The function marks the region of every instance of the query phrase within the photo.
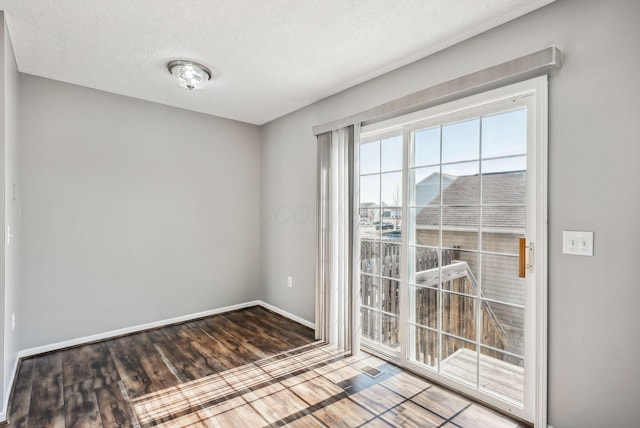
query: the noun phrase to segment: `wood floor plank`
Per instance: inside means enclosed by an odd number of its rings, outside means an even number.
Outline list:
[[[315,331],[312,329],[303,325],[285,318],[267,309],[258,306],[253,313],[257,316],[261,318],[268,324],[269,330],[272,334],[279,332],[283,332],[289,344],[295,347],[302,346],[315,339]]]
[[[312,330],[300,325],[291,322],[287,325],[281,323],[281,318],[272,312],[259,307],[248,310],[235,311],[230,313],[224,314],[224,317],[232,322],[242,326],[246,326],[258,333],[252,341],[259,346],[277,346],[280,352],[295,347],[304,345],[313,339],[313,335]],[[295,325],[295,329],[291,327]]]
[[[82,347],[76,347],[61,351],[63,382],[64,387],[81,383],[85,380],[91,378],[90,364],[85,352],[87,345]]]
[[[189,370],[191,364],[188,358],[188,353],[184,352],[183,346],[178,345],[175,341],[175,332],[176,326],[170,326],[163,328],[145,332],[162,357],[166,359],[171,366],[171,370],[175,370],[175,374],[181,382],[192,380],[196,378]]]
[[[9,420],[12,427],[21,428],[28,426],[28,420],[32,389],[35,363],[35,359],[26,359],[21,361],[17,376],[11,401],[11,406],[9,416]]]
[[[188,335],[182,333],[184,330],[189,331],[196,328],[193,322],[179,325],[167,327],[161,331],[156,331],[148,332],[148,335],[152,341],[162,352],[165,357],[172,365],[178,373],[181,381],[188,381],[198,379],[220,371],[225,369],[225,366],[220,363],[216,358],[209,358],[213,355],[211,349],[202,350],[197,344],[194,344],[192,338]]]
[[[329,406],[323,407],[314,412],[313,416],[325,423],[327,426],[345,428],[361,426],[364,423],[372,419],[375,416],[355,403],[346,398],[343,399],[338,401]]]
[[[206,328],[208,333],[222,343],[231,344],[239,349],[243,348],[256,354],[261,358],[269,357],[277,353],[284,352],[292,347],[279,338],[269,333],[265,326],[253,319],[242,319],[235,316],[229,317],[225,316],[214,319],[206,319]],[[251,335],[246,333],[251,331]]]
[[[120,377],[127,389],[128,395],[133,398],[178,384],[178,380],[164,362],[153,344],[145,333],[122,337],[112,341],[109,345]]]
[[[202,325],[202,328],[189,329],[183,328],[178,331],[178,334],[182,339],[190,344],[190,350],[196,359],[209,367],[215,368],[217,373],[220,365],[227,369],[238,367],[250,363],[260,357],[242,344],[245,342],[244,338],[238,338],[236,343],[231,337],[233,333],[231,326],[226,326],[230,329],[216,336],[211,335],[207,330],[205,326],[199,323],[198,326]]]
[[[86,378],[83,382],[65,387],[64,392],[65,423],[67,427],[82,428],[98,428],[103,427],[96,396],[93,386],[93,378]]]
[[[113,358],[109,350],[107,342],[103,342],[90,345],[85,347],[84,354],[89,362],[90,373],[93,380],[94,389],[96,389],[103,386],[120,380]]]
[[[121,381],[108,384],[100,388],[95,389],[95,391],[101,422],[105,428],[128,427],[134,427],[136,420],[130,403],[125,397],[122,392],[125,387]]]
[[[131,338],[120,338],[110,342],[109,347],[119,376],[128,393],[133,394],[137,393],[142,394],[149,390],[151,381],[142,366],[136,354],[128,352],[129,345]]]
[[[31,399],[29,411],[28,426],[47,428],[57,428],[65,426],[65,421],[63,408],[64,400],[62,372],[62,364],[61,353],[52,353],[41,356],[35,358],[35,369],[33,379],[33,385],[38,386],[32,389]]]
[[[230,359],[229,351],[220,341],[211,336],[204,330],[200,327],[200,323],[194,323],[192,328],[180,328],[177,332],[177,337],[178,343],[184,343],[193,359],[194,365],[197,365],[203,373],[208,371],[210,374],[219,372],[238,365],[236,364],[227,364]],[[248,360],[242,356],[240,352],[235,354],[231,359],[237,359],[238,364],[246,364]]]

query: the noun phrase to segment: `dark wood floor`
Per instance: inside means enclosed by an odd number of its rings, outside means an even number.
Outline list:
[[[340,350],[314,341],[312,330],[260,307],[245,309],[22,360],[10,406],[9,427],[257,427],[270,426],[327,427],[388,426],[451,427],[519,427],[517,423],[367,354],[347,356]]]

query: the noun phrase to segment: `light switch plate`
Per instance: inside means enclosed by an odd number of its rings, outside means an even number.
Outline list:
[[[589,256],[593,256],[593,232],[579,231],[563,231],[563,253],[566,254]]]

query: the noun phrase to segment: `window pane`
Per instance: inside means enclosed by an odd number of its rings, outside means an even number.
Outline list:
[[[393,173],[385,173],[381,175],[381,192],[382,207],[402,207],[402,172],[395,172]]]
[[[397,315],[399,315],[399,290],[400,290],[398,281],[382,278],[382,305],[381,307],[382,311]]]
[[[439,270],[437,269],[439,265],[438,258],[438,252],[437,248],[411,247],[409,249],[409,257],[413,262],[409,271],[409,282],[424,286],[434,287],[438,287],[439,279]]]
[[[513,304],[524,305],[524,299],[525,279],[518,276],[518,256],[505,256],[486,254],[482,254],[482,292],[484,297]]]
[[[414,144],[414,153],[411,166],[415,166],[432,165],[440,163],[440,127],[436,127],[432,128],[413,132]]]
[[[402,136],[397,136],[382,140],[382,171],[397,171],[402,170]]]
[[[493,302],[483,302],[482,307],[483,332],[482,337],[482,344],[513,353],[519,355],[524,355],[524,308],[517,307]]]
[[[440,194],[441,180],[440,167],[426,167],[424,168],[410,169],[410,183],[412,183],[409,190],[410,194],[410,203],[415,206],[423,206],[431,204],[440,204]],[[453,180],[453,178],[446,176],[441,184],[445,189]]]
[[[476,341],[476,331],[475,327],[476,321],[476,313],[477,299],[473,297],[463,296],[446,292],[442,292],[442,331],[458,337],[473,341]]]
[[[457,380],[463,383],[475,388],[477,384],[477,348],[475,344],[457,339],[446,335],[442,335],[441,340],[441,356],[443,361],[441,365],[441,373]]]
[[[484,174],[482,183],[483,189],[483,195],[482,199],[484,204],[501,205],[526,204],[526,171],[506,171],[501,173]],[[483,169],[489,164],[498,161],[490,161],[488,162],[483,162]],[[503,160],[499,161],[506,161],[509,159]]]
[[[472,296],[477,296],[478,292],[478,285],[477,281],[478,275],[478,254],[474,252],[470,252],[450,249],[442,249],[442,289]]]
[[[398,317],[385,314],[381,314],[382,320],[382,325],[381,340],[382,344],[391,348],[399,348],[399,326]]]
[[[483,232],[482,237],[482,250],[485,251],[496,252],[515,255],[519,255],[519,238],[524,237],[524,230],[520,233],[515,232],[510,234],[509,231]]]
[[[361,315],[362,333],[362,337],[375,341],[379,341],[379,313],[373,310],[366,309],[361,307]]]
[[[437,368],[438,360],[438,337],[437,333],[422,327],[410,325],[408,334],[409,336],[409,359],[424,364],[433,368]]]
[[[443,248],[448,248],[456,250],[478,250],[478,233],[473,231],[461,231],[443,230],[442,235],[442,244]]]
[[[360,207],[379,207],[380,199],[380,174],[373,174],[375,175],[360,176]]]
[[[375,173],[380,172],[380,141],[375,141],[368,143],[360,144],[360,174],[364,174]]]
[[[464,162],[448,164],[442,166],[442,171],[445,176],[449,175],[451,179],[454,180],[458,177],[465,176],[477,176],[479,173],[479,162],[475,161],[471,161],[469,162]]]
[[[483,161],[482,164],[483,174],[495,173],[513,172],[517,171],[524,172],[526,169],[526,156],[518,156],[516,157],[512,157]]]
[[[443,126],[442,131],[442,162],[445,163],[479,159],[479,127],[480,121],[478,117],[470,120],[454,123]]]
[[[526,136],[527,132],[526,121],[526,107],[519,110],[504,112],[488,116],[484,116],[482,120],[482,156],[483,158],[526,154]]]
[[[480,366],[480,389],[502,399],[516,404],[521,406],[524,399],[524,360],[520,358],[515,357],[481,347]]]
[[[479,166],[479,162],[467,162],[457,164],[443,165],[443,183],[449,180],[450,184],[443,189],[442,202],[445,205],[475,205],[479,204],[480,198],[480,187]]]
[[[380,278],[376,276],[366,275],[361,274],[360,281],[360,286],[361,304],[373,308],[377,308],[379,300],[379,290]]]
[[[401,248],[400,244],[385,242],[381,243],[382,268],[381,275],[387,277],[400,279],[400,254]]]
[[[359,216],[360,218],[360,231],[361,235],[366,234],[371,230],[368,229],[374,229],[374,223],[380,219],[380,212],[379,207],[377,203],[361,203],[360,206]]]
[[[442,210],[442,230],[455,231],[453,230],[478,233],[479,216],[480,212],[478,207],[449,207],[445,206]]]
[[[413,208],[409,209],[410,223],[411,230],[409,244],[433,246],[439,246],[440,212],[440,206],[430,206],[423,208]]]
[[[436,289],[417,287],[409,285],[410,301],[410,315],[409,320],[418,324],[436,329],[438,325],[438,313],[439,309],[438,302],[438,292]]]
[[[497,233],[519,233],[524,234],[526,225],[526,210],[525,206],[506,206],[502,207],[496,206],[487,206],[483,208],[483,217],[482,219],[483,231]]]
[[[379,240],[363,239],[361,241],[360,255],[361,265],[361,272],[372,274],[379,274],[380,270],[380,244]]]

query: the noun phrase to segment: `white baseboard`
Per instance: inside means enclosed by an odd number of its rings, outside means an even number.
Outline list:
[[[21,358],[17,357],[14,362],[13,370],[10,375],[9,381],[7,384],[7,388],[4,392],[2,407],[2,411],[0,413],[0,424],[8,422],[7,421],[8,412],[9,400],[17,373],[20,359]]]
[[[142,331],[191,320],[258,305],[270,310],[310,328],[314,329],[315,325],[310,322],[281,309],[260,300],[255,300],[243,303],[177,317],[139,325],[110,331],[60,342],[26,349],[19,351],[18,356],[19,359],[62,349],[86,344]]]
[[[270,310],[292,320],[312,329],[315,329],[315,324],[300,317],[299,317],[281,309],[263,301],[259,301],[259,304],[265,308]]]

